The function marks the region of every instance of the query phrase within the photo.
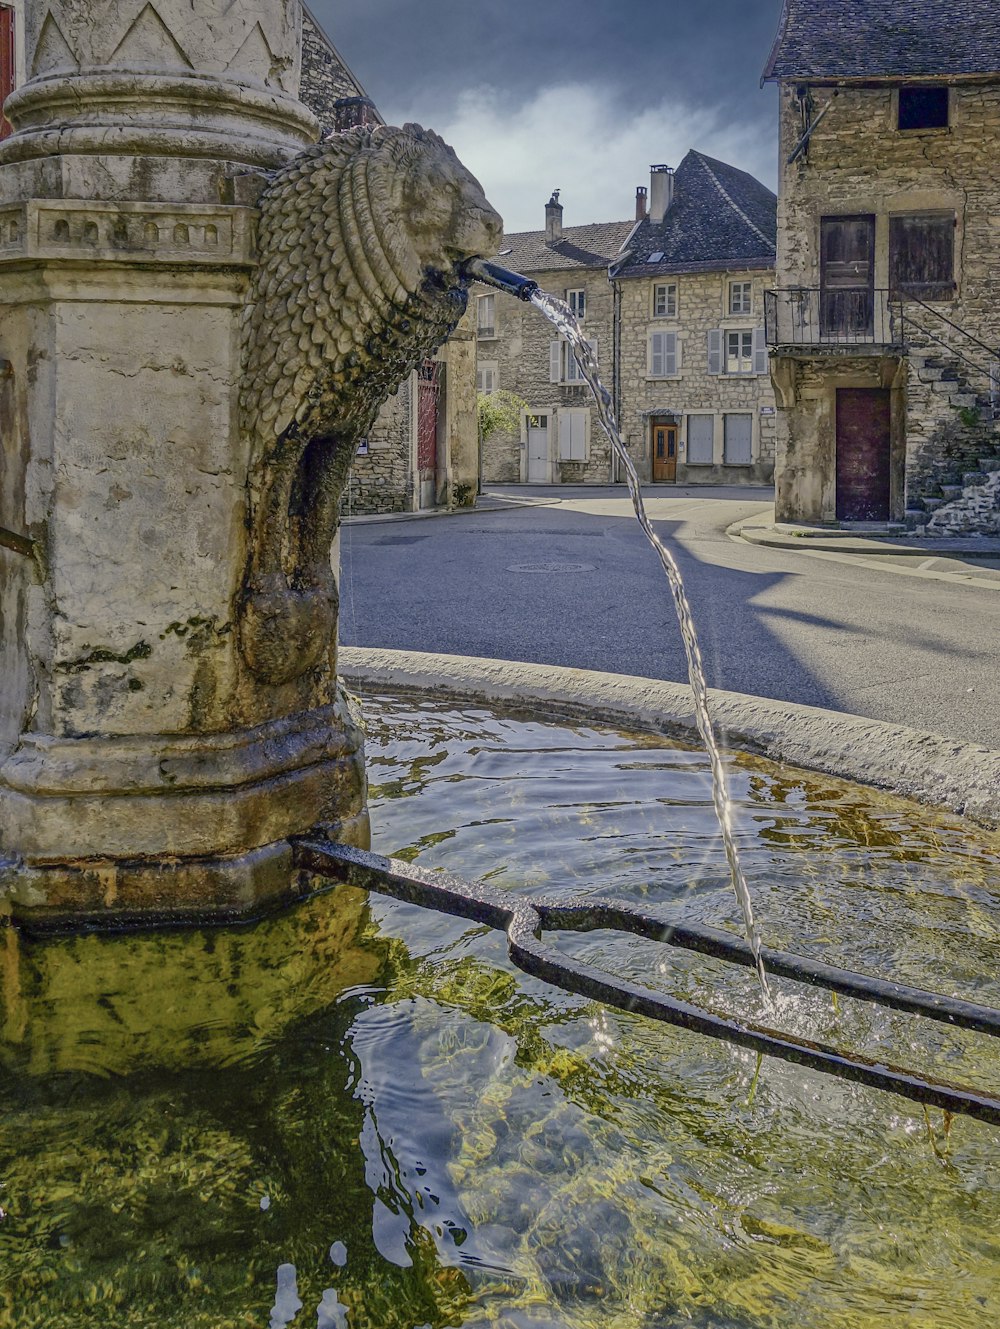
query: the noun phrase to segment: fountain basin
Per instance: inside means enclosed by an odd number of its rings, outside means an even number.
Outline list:
[[[1000,1213],[995,1127],[921,1111],[897,1099],[765,1060],[757,1077],[753,1055],[573,997],[511,970],[501,937],[465,922],[339,888],[252,928],[30,941],[6,931],[0,990],[0,1321],[21,1329],[106,1322],[213,1328],[241,1324],[540,1329],[867,1329],[884,1324],[978,1329],[997,1320]],[[375,846],[427,867],[444,866],[512,890],[646,899],[738,932],[701,751],[651,734],[622,735],[580,719],[556,725],[493,714],[480,702],[412,692],[365,702]],[[741,846],[766,938],[999,1003],[1000,901],[993,836],[951,816],[745,754],[728,758]],[[918,1057],[932,1068],[994,1086],[1000,1081],[996,1043],[780,986],[779,1018],[799,1031]],[[753,978],[691,955],[669,965],[640,939],[588,934],[560,941],[571,953],[614,972],[752,1016],[760,1000]]]
[[[977,745],[960,743],[926,731],[769,698],[711,690],[712,715],[723,744],[730,750],[743,751],[888,791],[929,806],[960,814],[988,829],[1000,828],[1000,752]],[[620,726],[697,743],[698,739],[690,688],[686,684],[546,665],[383,649],[344,647],[338,656],[341,675],[348,683],[367,688],[412,689],[431,697],[521,706],[535,714]]]

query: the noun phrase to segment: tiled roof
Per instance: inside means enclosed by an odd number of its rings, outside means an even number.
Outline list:
[[[544,271],[605,268],[619,255],[622,245],[636,225],[633,221],[598,223],[563,228],[561,239],[552,244],[547,242],[545,230],[509,234],[505,235],[501,248],[511,250],[510,254],[503,255],[500,260],[506,267],[522,273],[535,273]]]
[[[762,80],[831,77],[886,78],[1000,74],[1000,7],[995,0],[784,0],[778,32]]]
[[[674,199],[661,224],[653,225],[648,219],[640,225],[629,247],[628,257],[613,270],[616,277],[649,277],[661,272],[741,267],[768,268],[775,263],[776,195],[750,174],[692,150],[686,154],[674,175]],[[656,262],[648,261],[655,254],[662,255]]]

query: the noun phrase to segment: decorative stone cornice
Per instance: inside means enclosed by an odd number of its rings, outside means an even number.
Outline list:
[[[316,120],[297,100],[301,58],[301,0],[202,0],[196,7],[187,0],[42,0],[28,7],[26,38],[27,83],[8,101],[7,113],[17,131],[0,152],[0,162],[70,153],[123,153],[219,157],[254,165],[276,165],[316,138]]]
[[[29,260],[94,260],[139,263],[252,265],[253,261],[253,214],[249,208],[228,206],[206,207],[182,204],[119,203],[67,200],[34,200],[0,209],[0,263]]]

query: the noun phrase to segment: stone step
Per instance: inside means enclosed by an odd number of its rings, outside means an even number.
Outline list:
[[[966,390],[954,390],[949,395],[949,400],[952,406],[958,409],[965,409],[973,411],[977,411],[978,405],[977,398],[974,392]]]
[[[931,387],[933,391],[941,393],[950,393],[959,389],[960,385],[960,381],[957,374],[951,373],[943,370],[938,378],[932,382]]]
[[[942,497],[923,497],[923,504],[925,513],[932,513],[944,505],[946,499]]]
[[[950,502],[962,495],[964,488],[961,484],[942,484],[939,486],[944,502]]]
[[[987,474],[982,471],[972,471],[963,473],[962,479],[963,488],[967,488],[984,483],[987,478]]]
[[[1000,455],[978,457],[978,467],[981,472],[990,473],[1000,470]]]

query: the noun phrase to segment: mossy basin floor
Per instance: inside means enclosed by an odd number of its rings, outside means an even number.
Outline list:
[[[767,1059],[563,994],[510,968],[501,936],[460,921],[338,887],[256,927],[29,942],[10,929],[0,938],[0,1329],[93,1326],[271,1327],[591,1329],[992,1329],[1000,1320],[1000,1130]],[[375,849],[517,890],[615,895],[739,932],[740,924],[712,811],[707,758],[662,741],[378,695],[365,700]],[[1000,884],[996,837],[871,791],[735,755],[728,760],[741,853],[766,943],[990,1004],[1000,1004]],[[993,1041],[775,981],[775,1010],[766,1011],[751,973],[612,933],[558,937],[574,955],[693,1000],[962,1082],[1000,1091],[1000,1047]]]

